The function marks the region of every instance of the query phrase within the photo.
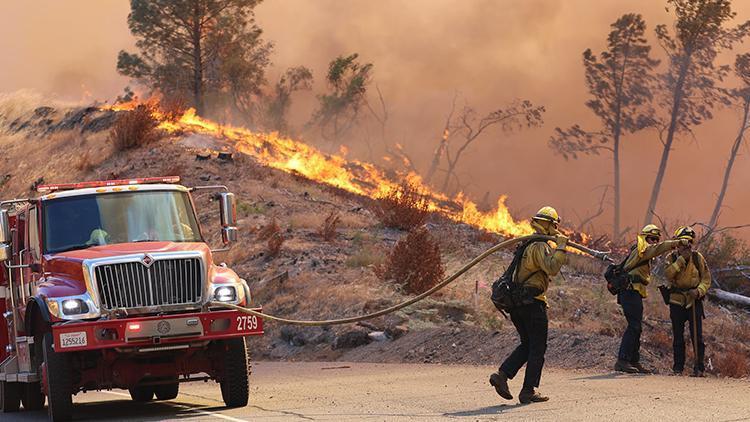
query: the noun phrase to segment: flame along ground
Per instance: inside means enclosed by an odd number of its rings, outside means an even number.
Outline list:
[[[395,179],[374,164],[345,158],[343,154],[326,154],[303,142],[279,136],[275,133],[258,133],[245,128],[219,124],[195,115],[195,109],[189,109],[177,119],[167,120],[156,106],[154,116],[161,121],[160,128],[171,133],[196,133],[233,141],[236,150],[253,157],[261,164],[287,172],[300,174],[312,180],[330,185],[357,194],[376,199],[399,186],[405,179],[426,193],[429,199],[429,208],[455,221],[465,223],[498,234],[515,237],[529,234],[533,232],[528,220],[515,221],[505,204],[507,196],[503,195],[498,198],[496,208],[489,212],[481,212],[475,203],[460,193],[453,199],[426,186],[418,174],[412,173],[400,175],[401,179]],[[138,105],[138,100],[102,107],[114,111],[129,110]],[[158,106],[158,99],[149,99],[152,105]]]

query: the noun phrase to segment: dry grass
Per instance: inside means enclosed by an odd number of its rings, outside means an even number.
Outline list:
[[[316,230],[320,228],[324,223],[325,218],[322,213],[316,212],[303,212],[301,213],[296,213],[290,216],[288,220],[289,226],[294,229],[307,229]]]
[[[318,234],[326,241],[330,241],[334,240],[337,234],[337,227],[341,221],[340,214],[336,211],[331,211],[324,221],[320,228],[319,227]]]
[[[403,230],[410,230],[425,223],[430,214],[427,197],[415,185],[405,182],[378,199],[374,211],[376,215],[383,225],[390,228],[395,228]]]
[[[401,285],[403,290],[408,293],[422,293],[441,281],[444,275],[444,267],[442,262],[440,248],[437,242],[425,228],[417,228],[409,233],[405,238],[399,240],[389,256],[384,269],[380,272],[385,280],[392,280]]]
[[[157,141],[162,137],[162,133],[157,128],[160,122],[153,116],[154,110],[153,106],[146,104],[141,104],[131,111],[123,112],[116,121],[110,133],[110,139],[117,150],[121,151],[138,147]]]
[[[90,155],[90,151],[85,151],[79,158],[75,165],[75,168],[80,171],[86,173],[93,171],[97,167],[98,163],[93,162]]]
[[[369,245],[363,247],[353,254],[349,256],[345,262],[345,266],[352,268],[359,268],[366,267],[377,268],[383,265],[386,259],[385,254],[382,249]]]

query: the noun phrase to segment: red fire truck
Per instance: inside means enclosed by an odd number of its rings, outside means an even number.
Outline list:
[[[248,401],[248,364],[245,337],[263,334],[262,319],[217,306],[217,302],[249,307],[250,293],[246,282],[224,264],[215,264],[212,253],[224,250],[237,238],[235,196],[222,186],[187,188],[179,184],[179,177],[165,177],[39,186],[37,198],[15,199],[0,202],[0,407],[3,412],[43,409],[46,400],[50,420],[71,420],[74,409],[72,395],[91,390],[128,389],[134,401],[167,400],[177,397],[180,382],[214,380],[219,383],[225,405],[232,407],[245,406]],[[198,222],[191,192],[202,189],[220,190],[213,196],[219,202],[223,248],[212,251],[205,241]]]

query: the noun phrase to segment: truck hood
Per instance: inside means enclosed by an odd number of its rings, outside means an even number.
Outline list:
[[[171,252],[200,251],[204,253],[208,251],[208,247],[205,243],[197,242],[138,242],[96,246],[85,249],[70,251],[47,256],[47,261],[50,262],[59,260],[64,261],[81,262],[88,259],[95,259],[113,257],[125,255],[148,253]]]

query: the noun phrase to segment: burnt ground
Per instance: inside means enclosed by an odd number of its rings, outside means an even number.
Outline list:
[[[372,211],[373,200],[348,194],[295,175],[269,169],[236,152],[222,140],[191,135],[169,138],[131,150],[116,151],[100,123],[109,114],[84,113],[91,117],[71,126],[61,124],[81,115],[74,111],[44,111],[47,121],[24,126],[24,119],[39,119],[35,109],[13,115],[14,128],[1,130],[8,122],[0,111],[0,198],[31,196],[33,184],[168,175],[182,175],[184,185],[226,184],[239,198],[241,240],[230,252],[216,255],[217,262],[226,262],[248,281],[255,305],[262,305],[267,313],[298,319],[330,319],[372,312],[407,299],[400,286],[381,280],[374,271],[405,232],[382,227]],[[510,255],[502,251],[477,266],[456,282],[429,299],[397,313],[359,324],[314,329],[266,323],[266,335],[249,341],[254,359],[304,361],[308,360],[389,362],[497,364],[517,343],[513,327],[489,303],[489,286],[507,265]],[[601,263],[575,255],[550,287],[550,330],[547,364],[554,367],[609,370],[614,361],[625,318],[604,287]],[[706,325],[707,352],[713,372],[722,375],[747,376],[750,363],[750,317],[743,311],[708,303]],[[447,275],[501,238],[485,235],[468,226],[433,217],[426,226],[439,243]],[[655,290],[647,302],[642,351],[646,363],[664,373],[671,365],[671,342],[667,307],[659,302]],[[219,245],[217,205],[208,193],[196,195],[199,217],[209,244]],[[268,242],[258,235],[274,220],[285,239],[277,256],[270,253]],[[334,238],[327,242],[319,233],[325,219],[333,212],[341,217]],[[83,126],[98,118],[96,130],[83,130]],[[218,151],[233,152],[231,159],[218,159]]]

